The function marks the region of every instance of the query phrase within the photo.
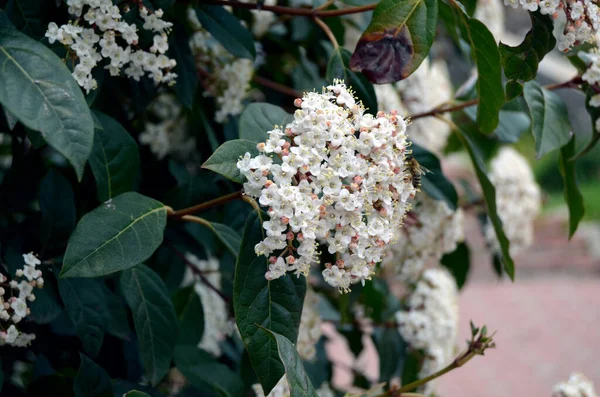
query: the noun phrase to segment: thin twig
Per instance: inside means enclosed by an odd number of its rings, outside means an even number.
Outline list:
[[[263,86],[274,90],[294,98],[300,98],[304,95],[300,92],[292,88],[276,82],[254,74],[253,81]]]
[[[323,20],[316,16],[314,18],[315,23],[323,30],[334,47],[336,51],[339,49],[339,44],[336,39],[335,36],[329,27]]]
[[[201,203],[191,207],[175,211],[170,212],[168,215],[173,218],[180,218],[186,215],[196,213],[211,207],[229,202],[238,199],[242,198],[242,192],[241,190],[203,203]]]
[[[377,5],[377,3],[371,4],[365,6],[344,8],[335,10],[309,9],[279,6],[259,5],[256,3],[242,3],[237,1],[225,0],[203,0],[203,4],[208,4],[229,6],[234,8],[251,9],[258,9],[272,12],[277,14],[309,17],[313,18],[318,17],[322,18],[339,16],[365,12],[366,11],[373,10]]]

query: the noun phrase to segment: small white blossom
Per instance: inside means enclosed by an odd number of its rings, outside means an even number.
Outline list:
[[[593,383],[582,374],[578,373],[572,373],[567,382],[561,382],[553,387],[552,397],[598,397],[593,387]]]
[[[312,360],[316,354],[315,346],[321,337],[322,335],[321,325],[322,321],[318,311],[318,297],[309,287],[306,293],[300,325],[298,333],[297,350],[300,357],[304,360]]]

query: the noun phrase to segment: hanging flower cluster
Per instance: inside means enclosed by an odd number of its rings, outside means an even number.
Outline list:
[[[11,280],[7,285],[6,289],[1,285],[5,285],[7,278],[0,273],[0,345],[10,345],[18,347],[24,347],[29,345],[35,338],[35,334],[28,334],[20,332],[15,326],[31,313],[27,303],[35,301],[35,296],[33,293],[33,288],[42,288],[44,284],[41,271],[35,267],[42,263],[31,253],[27,254],[23,254],[25,264],[23,268],[16,271],[16,278],[20,278],[22,281]],[[8,291],[10,296],[9,298],[4,297]]]
[[[396,312],[396,319],[399,325],[398,329],[402,337],[412,348],[424,350],[425,356],[423,364],[419,374],[419,378],[426,377],[441,369],[454,359],[455,351],[455,345],[457,337],[459,312],[458,307],[458,293],[455,278],[444,268],[426,269],[407,300],[407,310]],[[432,392],[432,383],[428,382],[425,386],[426,390],[422,391],[426,396]]]
[[[167,35],[173,23],[162,21],[163,12],[159,9],[152,13],[143,5],[139,4],[139,13],[144,21],[143,28],[155,33],[149,52],[138,48],[138,26],[122,21],[121,9],[110,0],[67,0],[68,12],[77,19],[59,27],[55,22],[49,24],[46,36],[51,44],[57,41],[68,47],[72,59],[78,61],[74,68],[73,75],[78,84],[88,92],[97,88],[97,82],[92,75],[93,70],[104,58],[110,61],[105,67],[112,76],[118,76],[123,69],[125,75],[139,81],[141,77],[147,74],[157,83],[174,83],[177,75],[169,71],[176,65],[175,60],[168,58],[165,54],[168,49]],[[91,26],[87,28],[79,25],[79,23]]]
[[[319,262],[319,242],[327,242],[329,253],[339,256],[335,264],[327,263],[323,275],[326,282],[342,291],[348,291],[351,284],[362,282],[370,278],[374,271],[374,265],[381,260],[385,247],[396,239],[406,211],[410,209],[409,201],[416,193],[405,156],[408,143],[405,134],[406,122],[394,113],[388,114],[380,112],[375,116],[368,114],[342,81],[334,81],[333,85],[324,88],[322,93],[313,92],[295,100],[296,110],[293,121],[286,126],[269,131],[267,141],[258,145],[259,155],[254,157],[247,153],[236,165],[247,180],[244,186],[245,193],[258,198],[261,205],[268,208],[269,221],[263,223],[267,237],[254,248],[257,254],[269,257],[268,279],[277,279],[289,271],[306,275],[310,266]],[[281,253],[277,256],[269,256],[276,251]]]
[[[408,283],[413,283],[419,278],[429,260],[438,260],[445,254],[455,250],[458,242],[464,240],[463,212],[459,209],[453,212],[444,201],[435,200],[426,194],[421,194],[415,201],[411,210],[408,214],[401,231],[405,234],[405,238],[400,238],[396,244],[390,245],[383,262],[385,266],[390,266],[397,270],[401,280]]]
[[[491,161],[490,180],[496,187],[496,197],[497,213],[502,221],[503,229],[510,243],[510,250],[513,255],[530,245],[533,241],[533,222],[541,207],[541,196],[539,187],[535,181],[532,170],[526,159],[511,147],[503,147],[495,158]],[[492,223],[487,221],[484,232],[488,244],[494,252],[500,252],[500,248]]]
[[[254,65],[250,59],[237,59],[210,35],[202,26],[193,8],[188,8],[188,20],[195,32],[190,39],[190,46],[195,59],[196,65],[200,72],[205,91],[203,95],[215,98],[217,109],[214,120],[222,124],[231,116],[239,115],[244,110],[244,102],[248,97],[250,89],[250,82],[254,73]]]
[[[297,350],[300,357],[304,360],[310,361],[315,357],[316,353],[315,347],[322,335],[321,323],[322,323],[317,306],[318,304],[318,296],[308,287],[306,294],[298,333]]]
[[[552,397],[598,397],[594,389],[593,383],[582,374],[578,373],[572,373],[567,382],[561,382],[553,387]]]
[[[568,52],[573,46],[588,42],[593,42],[600,29],[600,9],[597,1],[589,0],[504,0],[504,4],[516,8],[520,6],[527,11],[534,12],[539,9],[540,13],[545,15],[549,15],[554,19],[559,18],[560,14],[564,14],[566,21],[564,28],[558,36],[558,51]]]

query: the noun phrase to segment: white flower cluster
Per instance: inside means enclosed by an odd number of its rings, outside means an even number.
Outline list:
[[[162,21],[163,11],[159,9],[152,13],[140,3],[140,15],[144,21],[143,28],[156,33],[153,38],[153,43],[148,52],[137,48],[138,42],[137,26],[123,21],[120,8],[110,0],[67,0],[68,12],[77,19],[59,27],[56,23],[51,22],[45,35],[51,44],[57,41],[68,46],[71,59],[79,61],[74,68],[73,75],[78,84],[88,92],[97,88],[97,82],[92,75],[92,70],[104,59],[110,60],[106,67],[112,76],[118,76],[123,69],[125,75],[139,81],[141,77],[147,74],[157,83],[174,83],[177,74],[169,72],[176,64],[175,60],[168,58],[165,54],[168,49],[167,35],[173,23]],[[89,28],[78,25],[82,17]]]
[[[321,93],[313,92],[295,100],[294,120],[286,126],[269,131],[267,141],[258,145],[260,155],[252,157],[248,152],[236,165],[247,180],[244,186],[245,193],[258,198],[261,205],[268,208],[269,221],[263,223],[268,236],[254,248],[257,254],[268,256],[275,251],[282,251],[278,256],[270,256],[267,279],[277,279],[289,271],[306,275],[311,265],[319,262],[319,242],[327,242],[329,253],[339,256],[335,264],[327,263],[323,275],[326,282],[342,291],[348,292],[350,285],[369,279],[374,272],[374,265],[381,260],[385,247],[396,239],[406,211],[410,208],[409,199],[414,197],[416,190],[412,185],[410,172],[405,161],[405,154],[408,143],[405,135],[406,125],[401,117],[380,112],[375,116],[364,112],[364,108],[341,81],[336,81]]]
[[[425,377],[441,369],[454,359],[458,325],[458,292],[454,278],[445,268],[426,269],[407,301],[408,310],[396,312],[396,319],[399,325],[399,331],[402,337],[412,348],[425,350],[425,359],[418,378]],[[427,395],[431,393],[432,385],[430,381],[425,387],[423,394]]]
[[[202,305],[204,316],[204,330],[202,338],[198,345],[199,348],[203,349],[217,357],[221,355],[221,348],[220,343],[235,330],[231,321],[229,321],[227,304],[216,292],[208,287],[198,276],[194,275],[190,269],[186,269],[186,275],[182,284],[183,286],[188,285],[193,281],[195,292],[199,295]],[[194,264],[197,269],[202,272],[207,281],[217,289],[221,289],[221,274],[219,268],[219,261],[212,257],[207,260],[202,260],[190,253],[186,253],[185,256],[190,263]]]
[[[447,68],[445,61],[439,60],[432,63],[426,58],[419,67],[411,76],[392,85],[375,85],[379,110],[387,112],[395,110],[402,114],[414,114],[428,111],[452,98],[452,89]],[[446,145],[451,130],[448,124],[441,120],[433,118],[422,118],[410,122],[411,136],[412,141],[435,153],[440,153]]]
[[[322,335],[321,323],[322,323],[318,310],[318,296],[308,287],[306,294],[298,333],[297,350],[300,357],[304,360],[312,360],[316,354],[315,346],[318,342]]]
[[[34,287],[42,288],[44,284],[41,271],[35,267],[41,263],[32,253],[27,254],[23,254],[25,264],[23,268],[16,271],[16,278],[22,278],[21,282],[12,279],[8,284],[11,297],[7,299],[3,296],[8,292],[1,286],[6,283],[7,279],[4,275],[0,274],[0,345],[10,345],[18,347],[24,347],[29,345],[35,338],[35,334],[28,334],[20,332],[15,325],[25,318],[30,312],[26,302],[33,302],[35,299],[33,292]],[[1,323],[11,323],[7,328]]]
[[[600,9],[597,1],[589,0],[504,0],[504,4],[518,9],[519,5],[524,9],[531,12],[539,10],[541,14],[551,15],[553,19],[557,19],[561,13],[566,19],[566,23],[562,31],[558,36],[558,51],[568,52],[573,46],[588,42],[593,42],[600,29]]]
[[[588,64],[588,67],[582,76],[582,80],[590,84],[595,89],[600,92],[600,50],[597,48],[593,48],[588,52],[579,52],[578,57]],[[600,107],[600,93],[598,93],[590,97],[589,105],[592,107]],[[600,132],[600,117],[595,122],[595,130]],[[598,34],[597,41],[600,37]],[[600,44],[598,41],[596,45]]]
[[[383,262],[385,266],[390,266],[396,269],[401,280],[408,283],[413,283],[419,278],[429,260],[439,260],[444,254],[454,251],[458,243],[464,239],[463,211],[459,209],[452,211],[445,202],[436,200],[425,194],[420,194],[413,204],[413,207],[409,213],[400,232],[404,232],[406,237],[399,239],[398,243],[390,245]]]
[[[503,147],[498,154],[491,162],[489,178],[496,188],[496,197],[497,213],[502,221],[503,229],[510,243],[510,251],[513,255],[530,245],[533,240],[533,222],[541,207],[541,198],[540,189],[535,180],[531,168],[526,159],[511,147]],[[492,223],[487,221],[484,232],[488,243],[492,251],[499,253],[500,249]]]
[[[578,373],[572,373],[567,382],[561,382],[553,387],[552,397],[598,397],[593,387],[593,383],[582,374]]]
[[[155,121],[147,120],[144,125],[144,130],[139,136],[139,140],[141,144],[149,145],[151,151],[155,154],[158,159],[162,159],[169,154],[173,154],[180,158],[184,159],[189,158],[194,151],[196,146],[194,139],[188,136],[187,131],[188,126],[184,111],[182,106],[174,95],[170,93],[162,93],[154,100],[148,108],[148,112]]]
[[[285,375],[280,380],[272,390],[266,397],[291,397],[291,392],[289,384]],[[335,394],[326,381],[316,390],[317,394],[317,397],[335,397]],[[253,384],[252,387],[256,397],[265,397],[263,390],[260,384]]]
[[[240,114],[244,108],[244,101],[249,97],[250,85],[254,71],[254,65],[250,59],[237,59],[230,53],[205,30],[200,23],[193,8],[188,8],[188,20],[195,32],[190,39],[190,45],[197,67],[201,72],[202,82],[205,88],[204,95],[215,98],[217,109],[214,120],[220,123],[227,121],[228,117]]]

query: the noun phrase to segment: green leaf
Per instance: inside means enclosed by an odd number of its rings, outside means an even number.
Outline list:
[[[166,208],[162,203],[136,193],[130,192],[121,195],[102,205],[84,216],[78,224],[69,241],[60,277],[99,277],[130,268],[146,260],[158,247],[162,243],[164,230],[166,223]]]
[[[523,84],[518,81],[512,80],[507,82],[506,87],[506,98],[507,100],[511,100],[516,98],[522,95],[523,91]]]
[[[252,103],[246,107],[240,118],[239,127],[239,138],[257,143],[261,142],[265,142],[268,137],[267,132],[273,130],[275,125],[282,127],[293,121],[293,116],[281,108],[277,106],[267,103]]]
[[[123,397],[150,397],[150,395],[146,393],[137,390],[133,390],[124,394]]]
[[[560,151],[559,164],[559,170],[563,179],[564,187],[564,195],[565,201],[569,209],[569,239],[572,238],[577,229],[579,223],[583,217],[585,211],[583,197],[580,191],[577,180],[575,161],[572,159],[575,154],[575,139],[573,136],[567,145],[563,146]]]
[[[439,159],[433,154],[422,147],[414,143],[411,147],[413,152],[412,154],[419,163],[421,165],[432,172],[422,176],[422,189],[430,196],[434,199],[444,201],[447,203],[450,209],[455,210],[457,207],[458,196],[453,184],[443,174]]]
[[[496,200],[496,191],[494,186],[490,181],[486,173],[486,169],[478,148],[474,143],[469,135],[463,129],[458,129],[458,136],[463,144],[469,155],[474,166],[477,178],[480,184],[487,210],[487,214],[491,221],[501,248],[502,262],[504,269],[511,279],[514,280],[515,267],[509,251],[509,241],[504,232],[502,227],[502,223],[497,213]]]
[[[174,359],[177,367],[189,381],[193,386],[200,389],[209,388],[215,391],[218,396],[225,397],[234,397],[243,396],[244,386],[239,376],[225,365],[218,362],[208,353],[199,348],[186,346],[178,346],[175,350],[175,355]]]
[[[90,156],[89,161],[97,186],[97,196],[99,201],[103,202],[135,188],[136,181],[140,167],[140,158],[137,144],[127,131],[117,121],[102,113],[95,110],[94,114],[103,129],[95,129],[93,152]]]
[[[74,194],[70,184],[57,170],[51,169],[41,182],[40,189],[40,199],[39,203],[42,214],[42,218],[40,228],[40,237],[43,247],[47,247],[52,242],[63,244],[75,227],[76,221],[76,212]]]
[[[263,256],[257,257],[253,247],[264,238],[261,219],[254,211],[247,220],[237,261],[234,280],[233,303],[236,321],[245,346],[250,356],[251,362],[266,395],[270,392],[284,374],[284,367],[279,358],[276,343],[266,334],[258,329],[255,324],[265,327],[278,333],[295,342],[298,336],[298,331],[306,287],[306,279],[288,275],[269,282],[265,277],[265,273],[268,269],[267,259]]]
[[[234,182],[241,183],[245,182],[245,178],[240,172],[237,167],[238,160],[248,152],[253,156],[255,156],[259,153],[255,142],[243,139],[236,139],[234,140],[226,141],[210,156],[202,166],[202,168],[208,169],[224,176]]]
[[[531,28],[520,45],[513,47],[500,43],[499,49],[505,75],[510,80],[507,84],[507,94],[509,91],[509,85],[514,85],[514,81],[521,81],[526,82],[535,78],[538,70],[538,65],[546,54],[553,50],[556,44],[556,40],[553,35],[553,22],[550,15],[543,15],[538,11],[529,13],[532,24]],[[511,88],[510,96],[515,97],[519,89],[517,88]]]
[[[349,51],[343,48],[340,48],[333,51],[327,66],[326,78],[328,82],[332,83],[334,79],[342,79],[350,87],[354,90],[357,97],[363,104],[369,113],[376,114],[378,109],[375,91],[373,85],[369,82],[365,76],[353,72],[349,67],[350,59],[352,55]]]
[[[404,363],[401,378],[401,383],[403,386],[413,382],[419,379],[419,373],[421,369],[423,362],[422,358],[424,355],[422,351],[412,351],[407,354]]]
[[[458,244],[457,248],[452,252],[444,255],[441,259],[441,264],[447,268],[451,272],[455,279],[459,290],[463,287],[467,279],[470,268],[470,251],[468,245],[463,242]]]
[[[406,358],[406,351],[407,345],[396,328],[380,328],[375,331],[374,336],[380,363],[380,382],[389,382],[392,378],[400,375]]]
[[[194,101],[198,84],[198,73],[193,55],[189,43],[189,38],[186,34],[182,25],[176,24],[174,27],[174,32],[171,34],[170,47],[173,59],[177,62],[176,66],[177,76],[175,87],[175,93],[178,99],[186,108],[191,109]]]
[[[523,133],[529,131],[531,124],[530,119],[526,112],[520,110],[520,106],[517,101],[512,101],[506,103],[500,111],[499,116],[499,123],[493,134],[500,142],[509,143],[514,143],[518,142]],[[464,109],[464,113],[475,123],[477,111],[476,106],[472,106]]]
[[[0,103],[26,126],[34,130],[40,131],[47,143],[65,157],[74,168],[79,180],[82,178],[86,161],[91,152],[93,143],[93,121],[83,94],[67,68],[56,55],[42,44],[25,36],[12,27],[4,12],[0,10],[0,62],[3,66],[0,76]]]
[[[264,327],[260,327],[260,330],[267,334],[272,341],[276,343],[279,357],[285,368],[285,374],[287,378],[291,393],[290,397],[312,397],[317,395],[316,391],[313,386],[308,375],[304,369],[302,362],[298,354],[294,343],[284,336]]]
[[[80,363],[79,371],[75,377],[74,382],[74,391],[76,397],[113,397],[112,387],[110,378],[106,371],[101,367],[80,352]]]
[[[372,82],[378,84],[392,83],[406,78],[414,72],[428,55],[435,36],[438,14],[438,4],[436,0],[408,0],[404,1],[390,0],[381,0],[373,12],[373,18],[361,37],[352,56],[349,67],[354,71],[360,71]]]
[[[59,279],[58,284],[60,295],[65,306],[65,310],[69,318],[75,327],[76,332],[82,342],[85,351],[93,357],[97,355],[103,342],[106,327],[105,320],[106,300],[98,280],[86,279]]]
[[[128,320],[127,309],[122,299],[114,293],[102,282],[102,287],[107,303],[107,308],[105,312],[106,318],[105,316],[106,331],[110,334],[118,338],[125,340],[129,340],[131,331]]]
[[[150,383],[154,386],[160,382],[169,369],[178,333],[177,319],[173,305],[168,296],[167,288],[164,283],[156,273],[141,263],[134,268],[124,271],[120,278],[120,287],[123,295],[133,313],[135,329],[139,339],[139,349],[143,365]]]
[[[239,248],[241,243],[241,238],[239,234],[234,230],[228,226],[224,224],[214,222],[210,222],[206,221],[206,224],[202,224],[210,229],[216,236],[224,245],[234,257],[238,255]]]
[[[524,85],[524,94],[525,100],[529,109],[532,122],[532,130],[536,145],[536,151],[538,159],[547,153],[566,145],[569,141],[571,136],[570,132],[571,128],[568,116],[567,108],[561,98],[555,93],[542,88],[536,81],[530,81]]]
[[[39,324],[49,324],[59,316],[64,311],[59,301],[58,296],[54,286],[54,283],[49,281],[55,276],[47,274],[44,274],[45,283],[43,288],[34,290],[33,292],[36,298],[33,302],[29,303],[31,314],[26,318]]]
[[[15,127],[18,121],[18,120],[11,112],[6,109],[3,108],[3,110],[7,123],[8,127],[11,131],[14,130]]]
[[[204,316],[202,304],[199,296],[192,286],[177,290],[173,299],[174,306],[179,322],[179,335],[177,345],[183,345],[189,348],[196,348],[202,338],[204,330]]]
[[[200,4],[196,9],[196,14],[203,28],[207,30],[224,48],[237,58],[244,58],[253,59],[256,55],[253,36],[240,22],[238,18],[220,6],[206,5]]]

